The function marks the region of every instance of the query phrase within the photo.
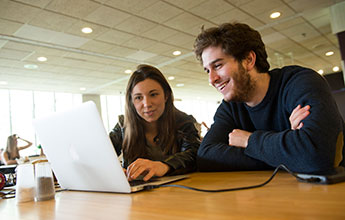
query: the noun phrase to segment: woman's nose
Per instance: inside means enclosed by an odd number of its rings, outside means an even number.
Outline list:
[[[148,97],[144,97],[143,102],[144,106],[146,107],[151,105],[151,99]]]

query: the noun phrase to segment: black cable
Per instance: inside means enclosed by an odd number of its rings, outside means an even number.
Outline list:
[[[250,189],[261,187],[269,183],[274,177],[281,168],[283,169],[298,179],[303,180],[303,178],[298,177],[298,176],[288,169],[285,165],[281,164],[274,170],[274,171],[270,178],[263,183],[255,185],[249,186],[232,188],[220,189],[215,189],[213,190],[196,188],[182,185],[171,184],[157,185],[150,186],[146,186],[143,188],[148,190],[163,187],[176,187],[181,188],[198,191],[201,192],[225,192]]]

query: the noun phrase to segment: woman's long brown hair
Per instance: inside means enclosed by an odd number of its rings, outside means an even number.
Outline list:
[[[177,152],[176,136],[175,113],[176,109],[173,103],[174,98],[173,97],[172,89],[163,75],[157,68],[149,65],[139,65],[136,70],[131,76],[128,83],[126,91],[125,118],[125,133],[123,143],[124,158],[130,163],[139,157],[145,158],[147,156],[144,124],[144,120],[137,113],[132,100],[132,92],[137,83],[144,81],[146,79],[152,79],[159,83],[163,89],[166,100],[165,105],[165,110],[157,122],[158,129],[159,133],[157,137],[159,141],[157,143],[163,150],[165,154],[170,154]]]
[[[8,137],[7,141],[7,145],[5,150],[8,154],[9,159],[12,160],[20,157],[18,148],[16,142],[15,144],[16,136],[17,135],[12,135]]]

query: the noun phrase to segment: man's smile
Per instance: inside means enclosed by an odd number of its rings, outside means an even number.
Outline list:
[[[216,88],[220,91],[222,91],[226,86],[229,82],[230,81],[226,81],[220,84],[216,85]]]

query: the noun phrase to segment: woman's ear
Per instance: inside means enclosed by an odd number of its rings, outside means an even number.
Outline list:
[[[168,95],[169,97],[170,95],[164,92],[165,100],[166,103],[168,99]]]

